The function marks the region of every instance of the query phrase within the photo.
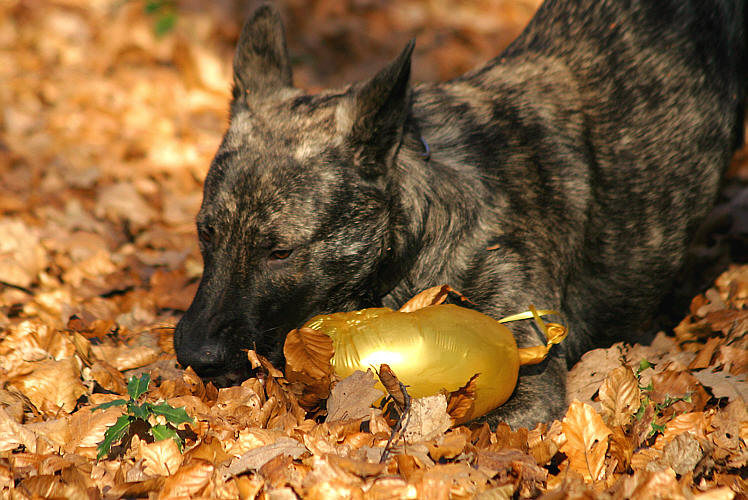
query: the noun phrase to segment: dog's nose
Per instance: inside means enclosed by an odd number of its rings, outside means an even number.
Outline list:
[[[190,366],[194,369],[196,373],[202,377],[208,377],[222,374],[225,368],[225,352],[217,345],[204,345],[197,348],[189,348],[180,350],[177,357],[180,364],[184,367]]]

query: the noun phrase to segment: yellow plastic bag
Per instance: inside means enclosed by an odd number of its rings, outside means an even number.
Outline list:
[[[552,343],[557,343],[565,337],[566,329],[558,325],[552,325],[549,331],[534,309],[502,320],[503,322],[534,318],[548,337],[548,345],[519,350],[510,330],[498,321],[477,311],[449,304],[438,304],[407,312],[395,311],[388,308],[374,308],[351,312],[316,316],[303,325],[332,337],[334,351],[332,363],[335,374],[344,378],[357,370],[378,369],[382,363],[388,364],[414,397],[433,395],[444,389],[451,392],[460,388],[476,374],[474,407],[470,418],[476,418],[503,404],[511,395],[516,384],[520,365],[540,362],[544,359]],[[548,315],[554,311],[540,311]]]

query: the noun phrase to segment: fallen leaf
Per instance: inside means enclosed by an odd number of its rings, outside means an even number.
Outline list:
[[[6,452],[11,451],[22,445],[28,450],[32,451],[36,451],[36,435],[22,425],[16,422],[4,409],[0,407],[0,452]]]
[[[728,372],[722,371],[713,371],[710,369],[695,371],[691,372],[703,385],[710,388],[713,395],[717,398],[728,398],[729,401],[739,401],[748,402],[748,382],[745,375],[732,375]]]
[[[568,456],[570,468],[581,474],[588,481],[596,482],[602,480],[605,469],[605,457],[608,447],[608,437],[612,432],[605,424],[601,416],[590,406],[575,400],[570,406],[562,422],[563,432],[568,440],[560,449]]]
[[[438,461],[444,458],[449,459],[456,457],[459,454],[463,452],[467,443],[467,436],[463,433],[454,431],[438,437],[438,438],[428,444],[429,450],[429,454],[434,461]]]
[[[448,403],[447,412],[456,424],[461,424],[470,420],[472,416],[475,405],[474,403],[476,395],[476,380],[480,374],[474,374],[466,384],[455,391],[450,392],[448,396]]]
[[[85,393],[86,389],[81,382],[79,368],[73,357],[59,360],[44,360],[33,364],[32,373],[17,378],[11,381],[11,385],[26,395],[38,409],[56,415],[60,409],[71,413],[75,408],[78,398]]]
[[[209,483],[214,471],[214,465],[203,460],[195,459],[188,464],[185,464],[163,482],[163,486],[158,495],[158,499],[166,499],[180,497],[191,497],[198,496],[200,493]]]
[[[690,471],[693,471],[695,467],[703,457],[703,452],[697,440],[690,433],[680,433],[663,447],[663,451],[662,462],[671,468],[677,474],[682,475]]]
[[[452,420],[446,412],[447,404],[446,399],[444,395],[438,395],[422,398],[412,399],[410,408],[403,418],[403,425],[402,436],[405,442],[410,444],[430,440],[443,433],[452,426]]]
[[[429,288],[419,293],[406,302],[399,310],[401,312],[412,312],[422,308],[443,303],[451,292],[461,296],[462,298],[462,295],[447,285],[442,285]]]
[[[633,372],[628,366],[621,366],[611,371],[605,379],[599,390],[599,396],[602,407],[602,415],[604,420],[609,424],[614,426],[627,424],[640,406],[640,391],[638,385],[638,381]]]
[[[706,344],[698,351],[697,355],[694,359],[687,367],[692,370],[697,369],[701,369],[709,367],[716,348],[725,340],[718,337],[710,337],[706,342]]]
[[[247,471],[258,470],[271,460],[280,455],[288,455],[297,458],[308,451],[306,447],[297,441],[289,438],[284,438],[280,437],[271,444],[252,449],[230,463],[221,469],[221,475],[225,478],[239,475]]]
[[[383,396],[382,392],[374,387],[376,381],[370,369],[366,373],[357,371],[339,382],[334,386],[327,402],[327,408],[328,414],[325,421],[330,422],[338,420],[357,419],[368,416],[372,404]]]
[[[143,460],[143,467],[145,472],[150,475],[159,476],[171,476],[178,470],[181,465],[183,460],[183,456],[176,442],[172,439],[162,439],[164,440],[147,443],[141,440],[139,444],[138,458]]]

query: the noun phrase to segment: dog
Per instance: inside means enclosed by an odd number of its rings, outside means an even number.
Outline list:
[[[504,52],[484,66],[445,83],[410,84],[410,66],[414,43],[369,80],[310,96],[294,87],[282,20],[272,6],[261,6],[243,27],[235,55],[230,124],[207,175],[196,227],[205,268],[195,298],[175,329],[174,342],[179,364],[193,367],[199,375],[226,384],[240,381],[249,374],[245,349],[254,349],[282,367],[284,335],[314,315],[384,305],[394,309],[425,288],[446,283],[465,294],[477,309],[496,318],[528,309],[529,304],[560,311],[571,333],[543,364],[523,368],[512,399],[485,418],[493,425],[502,420],[517,428],[557,418],[565,411],[565,371],[588,349],[638,338],[680,269],[691,236],[714,202],[723,173],[742,140],[747,83],[746,0],[546,0],[521,35]],[[529,324],[511,326],[519,347],[543,343],[541,334]]]

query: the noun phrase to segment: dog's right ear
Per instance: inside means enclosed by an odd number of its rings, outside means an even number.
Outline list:
[[[263,5],[257,9],[244,26],[239,39],[233,63],[234,77],[233,100],[241,100],[270,94],[281,88],[292,86],[292,73],[286,44],[285,31],[280,15],[271,5]]]

